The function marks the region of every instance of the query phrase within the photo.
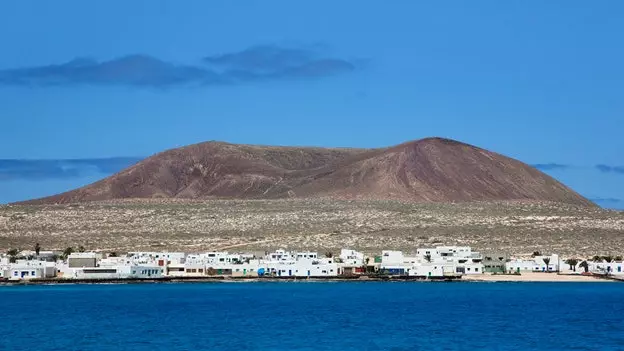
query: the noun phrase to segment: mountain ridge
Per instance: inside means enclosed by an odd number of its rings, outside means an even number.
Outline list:
[[[515,159],[452,139],[429,137],[388,147],[368,149],[350,148],[299,147],[234,144],[217,141],[209,141],[166,150],[145,159],[109,177],[84,187],[48,197],[20,202],[28,204],[66,203],[133,198],[240,199],[316,198],[353,199],[383,199],[413,202],[458,202],[509,200],[533,200],[558,202],[595,207],[593,203],[544,173]]]

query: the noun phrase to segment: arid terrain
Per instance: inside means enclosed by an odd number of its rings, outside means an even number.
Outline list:
[[[331,251],[349,247],[373,254],[385,249],[413,250],[418,247],[440,245],[469,245],[483,251],[500,250],[515,254],[530,254],[535,251],[554,252],[566,255],[624,254],[624,212],[605,211],[551,177],[524,163],[490,151],[449,139],[427,138],[386,148],[372,149],[351,149],[238,145],[219,142],[207,142],[166,151],[148,158],[116,174],[85,187],[57,195],[0,208],[0,248],[29,248],[38,242],[45,248],[62,249],[69,246],[110,251],[161,250],[204,251],[208,250],[261,251],[279,248]]]
[[[0,207],[0,249],[31,248],[38,241],[44,249],[60,249],[70,246],[121,252],[131,250],[168,250],[203,251],[207,250],[262,251],[281,247],[290,249],[307,248],[323,252],[348,247],[374,253],[387,249],[413,250],[417,247],[447,244],[470,245],[481,251],[500,250],[515,254],[529,254],[536,250],[567,255],[592,256],[598,254],[624,254],[624,212],[603,210],[599,208],[539,202],[439,203],[418,203],[394,201],[352,200],[346,201],[314,199],[266,200],[200,200],[153,199],[114,201],[64,205],[13,205]]]

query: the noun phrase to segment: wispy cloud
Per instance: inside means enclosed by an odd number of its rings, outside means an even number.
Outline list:
[[[624,166],[614,166],[608,165],[600,164],[595,166],[596,169],[604,173],[615,173],[624,174]]]
[[[284,48],[272,45],[256,46],[239,52],[204,57],[204,62],[213,68],[223,70],[223,74],[233,78],[245,80],[296,78],[311,78],[328,76],[355,70],[355,66],[352,62],[342,59],[333,58],[324,56],[313,50]]]
[[[532,166],[540,170],[545,171],[567,170],[590,169],[596,170],[605,173],[611,173],[624,174],[624,166],[615,166],[611,165],[599,164],[594,166],[580,165],[574,165],[555,163],[539,163],[537,164],[532,164]]]
[[[574,166],[564,164],[552,163],[545,163],[543,164],[534,164],[533,167],[537,168],[537,169],[545,171],[556,170],[566,170]]]
[[[620,210],[624,210],[624,199],[609,197],[599,197],[597,198],[590,198],[590,200],[604,208],[607,208]]]
[[[591,200],[598,203],[605,203],[616,204],[623,203],[624,201],[621,199],[609,197],[607,198],[593,198],[589,199]]]
[[[10,159],[0,159],[0,181],[15,180],[28,180],[37,181],[51,179],[67,179],[76,178],[92,174],[112,174],[138,162],[141,158],[127,157],[114,157],[112,158],[74,159],[38,160]]]
[[[10,85],[45,86],[80,84],[105,85],[160,86],[167,86],[205,81],[213,81],[217,79],[213,73],[191,66],[176,65],[145,55],[130,55],[111,60],[99,62],[91,59],[79,58],[62,64],[4,70],[0,71],[0,83]]]
[[[130,55],[106,61],[98,61],[86,58],[77,58],[66,63],[41,66],[0,70],[0,84],[9,85],[31,86],[84,85],[114,85],[156,87],[167,87],[183,85],[216,85],[237,84],[262,80],[299,79],[320,78],[355,70],[355,65],[347,60],[324,56],[314,51],[273,46],[257,46],[239,52],[210,56],[202,58],[202,64],[194,65],[179,65],[146,55]]]

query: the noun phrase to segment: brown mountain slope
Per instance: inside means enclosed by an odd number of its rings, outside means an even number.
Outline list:
[[[345,199],[398,199],[407,201],[428,202],[510,200],[535,200],[561,202],[589,206],[594,206],[591,202],[547,175],[519,161],[479,148],[452,140],[437,138],[428,138],[388,148],[376,149],[339,149],[237,145],[217,142],[207,142],[170,150],[148,158],[131,167],[103,180],[79,189],[50,197],[28,201],[27,203],[62,203],[129,198],[226,198],[249,199],[299,197],[323,197]]]

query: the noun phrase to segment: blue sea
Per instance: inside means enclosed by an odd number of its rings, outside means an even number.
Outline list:
[[[0,287],[0,350],[229,350],[531,350],[624,350],[624,284],[614,283],[470,283],[304,282],[236,283],[37,286]]]

